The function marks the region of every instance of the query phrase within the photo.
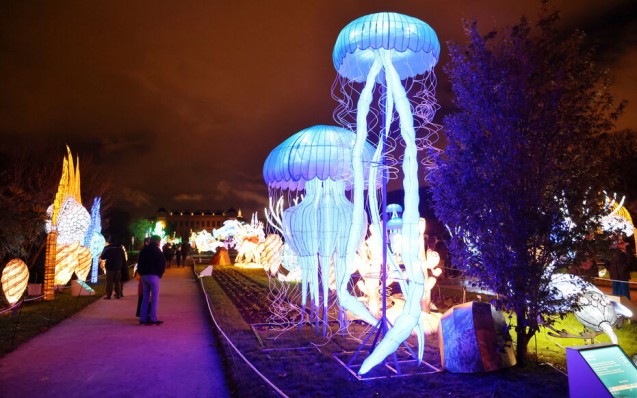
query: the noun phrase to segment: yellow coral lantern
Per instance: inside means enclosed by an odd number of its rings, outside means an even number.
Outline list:
[[[79,159],[75,165],[69,146],[67,146],[67,155],[63,160],[63,169],[55,199],[51,209],[51,216],[50,221],[47,221],[46,229],[48,233],[46,248],[46,254],[44,278],[44,300],[54,300],[54,291],[55,285],[60,283],[65,277],[66,271],[61,272],[56,267],[56,256],[58,251],[57,242],[61,232],[63,237],[70,235],[66,233],[65,222],[62,222],[62,231],[57,231],[59,227],[60,216],[69,203],[75,202],[81,207]]]
[[[27,265],[21,259],[14,259],[8,262],[3,271],[1,279],[2,289],[8,302],[12,305],[19,301],[27,287],[29,274]]]

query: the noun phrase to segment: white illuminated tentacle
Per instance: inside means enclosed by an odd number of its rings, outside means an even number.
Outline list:
[[[380,137],[376,150],[369,168],[368,187],[369,209],[379,209],[377,194],[375,187],[378,178],[379,167],[382,161],[383,150],[385,152],[385,141]],[[386,266],[389,274],[390,269],[395,276],[397,276],[397,280],[401,288],[401,291],[405,291],[406,287],[404,283],[404,278],[400,277],[402,273],[399,266],[394,260],[393,256],[386,256]],[[377,236],[383,236],[381,228],[380,217],[378,211],[371,211],[370,213],[372,224],[370,227]],[[394,109],[393,93],[387,90],[386,94],[385,109]],[[390,131],[392,117],[385,118],[384,135],[387,136]],[[386,169],[382,172],[388,172]],[[381,244],[387,244],[385,241]]]
[[[362,156],[367,137],[367,116],[372,99],[375,79],[382,67],[381,61],[377,58],[370,69],[357,106],[357,125],[356,140],[352,152],[353,186],[353,216],[348,238],[346,254],[346,265],[354,263],[356,252],[365,233],[364,191],[365,187]],[[377,321],[362,303],[348,295],[341,297],[347,290],[347,283],[350,277],[346,269],[337,269],[337,276],[339,304],[346,309],[372,325],[376,325]]]
[[[282,197],[278,199],[277,203],[273,206],[273,199],[271,195],[269,198],[269,204],[268,208],[265,208],[264,211],[267,223],[280,233],[283,234],[282,225],[283,225],[281,217],[282,211],[283,201]]]
[[[403,170],[404,205],[402,234],[404,239],[402,256],[408,278],[408,287],[404,297],[406,301],[404,311],[396,320],[395,324],[384,337],[371,355],[363,363],[358,373],[364,374],[379,363],[387,356],[396,350],[400,344],[408,338],[412,331],[418,324],[421,312],[420,299],[424,292],[424,275],[418,257],[418,227],[419,219],[418,204],[419,204],[417,171],[418,167],[417,156],[417,149],[415,143],[415,132],[413,126],[413,117],[405,91],[401,84],[400,79],[391,61],[391,52],[380,49],[387,81],[387,88],[392,91],[396,104],[396,110],[399,115],[400,129],[405,145],[402,169]],[[423,350],[419,348],[419,361],[421,361]],[[393,110],[386,109],[387,114],[392,114]]]
[[[599,325],[599,329],[605,333],[609,338],[610,339],[612,344],[618,344],[618,339],[610,323],[606,321],[604,322],[603,322]]]
[[[322,193],[317,209],[317,218],[320,238],[318,248],[319,262],[321,281],[323,296],[323,334],[326,333],[328,319],[329,279],[332,256],[336,253],[339,231],[342,228],[347,228],[347,224],[343,225],[336,198],[339,194],[337,190],[341,190],[341,195],[344,195],[345,185],[343,181],[333,181],[329,179],[322,181],[323,186]]]
[[[283,214],[283,226],[284,236],[286,241],[298,256],[302,274],[302,293],[301,304],[303,313],[306,309],[308,286],[312,305],[312,314],[316,310],[318,299],[318,259],[316,255],[318,248],[318,233],[315,207],[317,199],[317,181],[310,180],[305,184],[306,195],[300,203],[285,210]]]

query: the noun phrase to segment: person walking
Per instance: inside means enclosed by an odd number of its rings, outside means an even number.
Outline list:
[[[175,245],[175,255],[177,268],[178,266],[179,268],[182,264],[181,258],[182,256],[181,251],[179,246]]]
[[[171,265],[172,259],[174,255],[174,250],[171,244],[167,243],[163,246],[162,250],[165,257],[166,263],[166,267],[170,269]]]
[[[108,244],[103,250],[100,256],[100,259],[105,261],[106,279],[106,286],[105,299],[110,300],[114,290],[116,299],[120,299],[122,296],[122,289],[121,272],[126,263],[126,256],[122,246],[117,243],[115,239],[111,239]]]
[[[187,242],[183,242],[181,246],[181,250],[182,264],[184,267],[187,266],[187,260],[191,250],[191,245]]]
[[[140,276],[137,269],[138,267],[137,263],[134,268],[134,275],[135,277],[138,281],[138,299],[135,316],[140,318],[140,313],[141,305],[143,297],[143,287],[141,279],[141,274]],[[144,237],[143,245],[142,249],[146,247],[150,244],[150,237],[146,237],[145,239]]]
[[[140,251],[138,262],[137,271],[140,275],[142,284],[143,294],[140,312],[140,325],[160,325],[164,322],[157,319],[157,314],[160,289],[160,280],[165,271],[165,257],[160,247],[161,238],[154,234],[150,239],[150,243]],[[150,310],[148,304],[150,301]]]
[[[608,266],[608,270],[611,281],[613,295],[624,296],[630,300],[630,286],[628,281],[630,280],[630,272],[628,256],[626,249],[627,244],[620,236],[613,244],[611,248],[611,257]]]

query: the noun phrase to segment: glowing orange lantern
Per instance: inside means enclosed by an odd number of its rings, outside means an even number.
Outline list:
[[[92,265],[92,258],[91,253],[89,248],[80,245],[77,255],[77,265],[75,269],[75,273],[78,279],[82,281],[86,281],[87,277]]]
[[[28,284],[29,273],[28,268],[22,260],[18,259],[13,259],[6,265],[2,273],[1,282],[3,291],[7,300],[10,304],[14,304],[20,300]]]
[[[79,248],[79,243],[77,242],[68,245],[57,245],[57,252],[55,262],[55,285],[57,286],[66,285],[71,278],[77,266],[78,259],[77,255]]]

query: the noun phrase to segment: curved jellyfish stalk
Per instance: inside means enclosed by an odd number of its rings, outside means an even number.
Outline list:
[[[374,81],[381,70],[382,64],[380,60],[376,58],[367,77],[366,83],[357,106],[357,123],[356,140],[352,152],[353,190],[353,199],[352,220],[346,248],[346,264],[352,264],[355,260],[355,256],[366,229],[364,205],[364,190],[365,186],[362,157],[364,145],[367,140],[367,121],[366,117],[372,100]],[[373,326],[378,326],[378,321],[361,302],[355,303],[346,297],[341,299],[339,294],[339,303],[351,312]],[[337,280],[339,291],[346,290],[347,281],[342,274],[344,270],[337,270]]]

